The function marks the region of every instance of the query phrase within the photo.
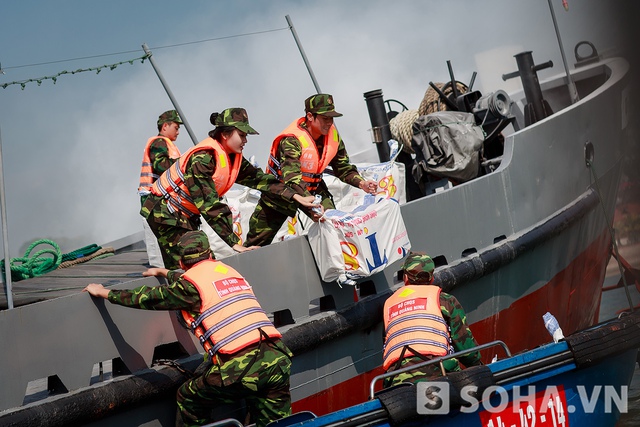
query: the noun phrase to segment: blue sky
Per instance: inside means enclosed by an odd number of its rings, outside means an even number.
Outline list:
[[[6,74],[0,76],[1,84],[129,60],[142,56],[142,42],[152,47],[155,59],[199,140],[211,127],[207,119],[212,112],[233,106],[245,107],[258,136],[250,136],[245,153],[264,165],[272,137],[303,112],[303,100],[315,91],[284,17],[290,15],[323,92],[332,93],[343,116],[336,123],[354,160],[375,161],[362,152],[370,148],[369,121],[362,93],[376,89],[416,110],[429,83],[448,80],[446,61],[451,59],[458,80],[468,81],[473,71],[478,71],[475,88],[487,93],[496,89],[519,90],[517,80],[502,82],[500,75],[516,70],[514,54],[531,49],[537,63],[553,60],[554,69],[540,71],[541,79],[562,72],[562,64],[546,1],[515,2],[508,0],[471,1],[380,0],[270,1],[99,1],[76,0],[56,1],[4,0],[0,5],[0,62]],[[147,138],[155,134],[155,121],[160,113],[173,107],[148,61],[102,71],[61,76],[55,85],[49,80],[27,84],[23,91],[18,84],[0,90],[0,117],[11,257],[19,256],[34,239],[49,238],[59,243],[64,253],[91,243],[103,244],[142,230],[136,189],[143,146]],[[553,0],[571,68],[573,64],[573,45],[585,38],[607,53],[628,36],[618,18],[627,3],[598,0],[569,0],[570,11],[564,12],[560,0]],[[169,48],[165,46],[263,31],[267,33]],[[118,52],[130,53],[36,66],[23,66]],[[193,144],[184,128],[177,142],[183,152]]]

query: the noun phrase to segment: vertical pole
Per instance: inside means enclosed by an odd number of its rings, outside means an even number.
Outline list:
[[[198,141],[193,132],[190,126],[177,101],[174,97],[171,91],[162,74],[156,64],[153,57],[151,52],[145,42],[144,44],[143,42],[142,47],[144,51],[148,56],[150,62],[160,81],[168,95],[174,107],[177,111],[194,145],[197,145],[199,141]]]
[[[297,35],[297,33],[289,16],[289,15],[284,16],[286,19],[295,41],[300,52],[306,67],[311,78],[317,93],[322,93],[322,92],[317,81],[301,44]]]
[[[2,155],[2,147],[1,128],[0,131],[0,211],[2,222],[3,249],[4,251],[5,277],[5,290],[9,310],[13,308],[12,284],[11,280],[10,257],[8,239],[8,233],[6,209],[4,179]]]
[[[372,126],[373,138],[377,149],[380,162],[388,162],[390,158],[388,142],[392,138],[389,123],[384,104],[382,89],[365,92],[364,96]]]
[[[554,9],[552,4],[552,0],[548,0],[549,7],[552,17],[554,27],[558,41],[565,71],[567,77],[567,81],[572,103],[579,101],[579,96],[574,82],[569,70],[563,45],[556,18]]]

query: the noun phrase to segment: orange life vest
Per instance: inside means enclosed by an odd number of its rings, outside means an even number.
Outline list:
[[[195,205],[188,189],[184,183],[184,175],[189,158],[195,153],[203,151],[212,151],[216,162],[216,166],[212,178],[219,196],[224,195],[236,181],[242,160],[242,154],[237,154],[232,165],[228,155],[219,142],[209,137],[187,151],[166,171],[160,177],[153,185],[151,191],[154,195],[164,197],[171,212],[179,211],[190,218],[201,214]]]
[[[328,133],[324,138],[324,146],[321,158],[319,154],[314,140],[308,131],[300,125],[305,121],[304,117],[293,122],[279,135],[274,139],[271,149],[266,172],[277,176],[282,182],[282,173],[280,163],[277,158],[277,155],[280,142],[285,138],[293,136],[299,139],[302,151],[300,158],[300,166],[303,180],[308,183],[307,187],[309,191],[315,191],[322,179],[322,174],[326,168],[334,158],[337,152],[340,140],[337,130],[333,124]]]
[[[180,152],[176,145],[169,138],[162,136],[156,136],[149,138],[144,149],[142,164],[141,166],[140,179],[138,191],[140,195],[147,194],[151,191],[152,184],[160,177],[153,172],[152,164],[150,158],[150,146],[152,142],[158,139],[163,139],[166,143],[168,150],[169,159],[176,159],[180,157]]]
[[[440,309],[440,288],[432,285],[407,285],[398,290],[385,302],[384,309],[385,339],[383,354],[383,368],[387,370],[397,362],[407,347],[421,355],[443,356],[452,352],[449,329]]]
[[[248,282],[233,268],[221,262],[213,260],[206,260],[198,263],[192,267],[182,276],[197,288],[201,299],[200,313],[196,319],[186,311],[182,311],[183,318],[194,334],[199,340],[206,352],[213,358],[216,353],[232,354],[260,341],[263,334],[272,339],[280,338],[281,334],[270,321],[258,302]]]

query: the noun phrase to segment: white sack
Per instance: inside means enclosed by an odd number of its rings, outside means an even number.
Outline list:
[[[404,257],[411,247],[405,225],[401,215],[399,204],[393,199],[380,198],[376,200],[370,195],[364,198],[364,203],[351,211],[329,210],[325,212],[325,221],[312,224],[309,228],[308,239],[322,279],[328,282],[333,281],[344,275],[351,279],[367,277],[382,270],[388,265]]]

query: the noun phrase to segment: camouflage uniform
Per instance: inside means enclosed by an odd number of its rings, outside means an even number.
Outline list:
[[[201,214],[216,233],[230,246],[240,243],[239,238],[233,233],[232,214],[229,208],[221,199],[217,192],[212,177],[215,171],[216,162],[210,151],[201,151],[194,154],[189,158],[184,175],[184,182],[188,189],[195,205],[199,208]],[[200,217],[189,218],[179,211],[171,212],[168,207],[167,202],[163,197],[151,194],[142,206],[140,214],[146,218],[152,231],[157,238],[162,254],[165,267],[171,270],[178,268],[179,254],[176,246],[179,239],[185,232],[198,229],[200,224]],[[267,174],[256,168],[243,157],[236,183],[262,191],[276,194],[284,200],[290,200],[295,194],[293,190],[282,183],[273,175]],[[240,123],[233,120],[230,111],[237,109],[227,109],[219,116],[224,118],[217,121],[216,126],[233,126],[243,131],[248,128],[255,133],[248,125],[248,119]],[[229,154],[232,163],[234,156],[239,154]]]
[[[176,160],[169,157],[169,153],[166,141],[158,135],[160,137],[152,141],[149,147],[149,156],[151,163],[152,173],[158,177],[168,169]],[[176,110],[169,110],[160,115],[157,122],[159,128],[165,123],[170,122],[174,122],[182,125],[183,123]],[[149,194],[141,195],[141,205],[143,205]]]
[[[289,386],[290,368],[292,354],[280,339],[267,340],[248,346],[232,355],[217,353],[214,363],[201,374],[185,382],[177,391],[177,402],[185,426],[200,425],[213,421],[211,411],[222,404],[235,403],[245,398],[253,422],[259,427],[263,427],[269,422],[291,414],[291,402]],[[200,314],[201,300],[198,291],[193,284],[181,277],[184,271],[170,271],[167,275],[170,284],[166,286],[141,286],[132,290],[110,290],[108,297],[110,302],[129,307],[153,310],[187,310],[196,318]],[[182,259],[188,262],[188,256],[195,260],[208,257],[211,253],[207,236],[201,231],[192,231],[184,235],[179,242]]]
[[[263,246],[269,244],[288,217],[295,217],[298,207],[295,203],[270,194],[263,193],[250,220],[249,229],[245,246]],[[280,163],[283,181],[286,184],[303,197],[312,195],[307,189],[307,184],[302,178],[300,159],[302,149],[299,140],[295,137],[286,137],[279,144],[276,160]],[[335,156],[330,163],[336,177],[347,184],[357,187],[363,179],[358,172],[356,166],[351,164],[344,143],[340,137],[339,147]],[[336,112],[331,95],[320,94],[309,97],[305,102],[305,111],[337,117],[342,115]],[[331,194],[323,180],[314,194],[322,195],[322,204],[325,210],[335,208]],[[324,136],[320,136],[315,142],[319,155],[322,156],[324,145]],[[301,208],[307,215],[312,216],[308,209]],[[306,128],[306,122],[301,125]]]
[[[454,296],[440,291],[440,306],[443,317],[449,326],[450,342],[455,353],[478,346],[466,322],[466,315],[462,306]],[[430,257],[421,253],[411,252],[405,260],[402,268],[408,282],[413,285],[427,285],[431,283],[435,266]],[[385,387],[392,386],[404,382],[416,383],[442,376],[440,365],[436,363],[416,370],[399,374],[385,379]],[[479,351],[475,351],[455,359],[450,359],[442,363],[447,372],[461,371],[459,360],[466,367],[482,364]],[[424,359],[407,352],[408,356],[393,365],[389,370],[395,370],[424,362]]]

